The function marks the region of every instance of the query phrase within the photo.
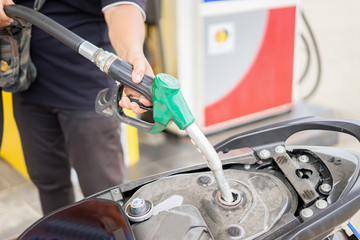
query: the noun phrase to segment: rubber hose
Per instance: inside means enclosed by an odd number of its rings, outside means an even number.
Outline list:
[[[322,72],[322,67],[318,45],[313,32],[307,19],[304,13],[304,11],[301,11],[301,15],[306,26],[310,35],[314,47],[316,58],[318,69],[316,81],[314,86],[312,90],[304,97],[302,98],[307,99],[308,99],[312,96],[313,96],[315,92],[316,92],[320,85]]]
[[[306,52],[306,56],[307,60],[306,61],[306,65],[304,70],[299,80],[299,83],[302,83],[307,75],[309,71],[311,63],[311,57],[310,48],[309,44],[304,35],[304,34],[301,33],[301,38],[305,46]]]
[[[7,15],[12,18],[19,18],[24,20],[36,26],[49,34],[55,38],[62,42],[69,47],[78,52],[79,47],[85,40],[58,23],[54,21],[48,17],[37,11],[30,8],[19,5],[4,5],[4,10]]]

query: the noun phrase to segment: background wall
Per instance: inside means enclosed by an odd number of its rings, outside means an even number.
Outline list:
[[[319,90],[309,102],[328,107],[337,112],[340,116],[345,118],[360,119],[360,23],[360,1],[354,0],[345,0],[341,1],[335,0],[302,0],[303,8],[317,39],[323,64],[322,79]]]

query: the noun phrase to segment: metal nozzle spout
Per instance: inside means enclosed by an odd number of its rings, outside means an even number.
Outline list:
[[[230,203],[234,201],[233,196],[231,191],[227,180],[225,177],[224,172],[222,168],[221,160],[219,158],[217,153],[213,147],[196,124],[192,122],[192,124],[188,126],[185,130],[188,134],[194,143],[199,149],[203,154],[207,161],[209,167],[212,171],[215,179],[218,185],[222,197],[225,201]]]

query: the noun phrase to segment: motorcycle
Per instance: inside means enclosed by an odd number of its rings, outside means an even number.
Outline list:
[[[330,147],[297,147],[285,146],[285,141],[297,132],[308,130],[328,130],[350,134],[360,141],[360,122],[307,117],[278,123],[244,132],[226,139],[213,147],[223,156],[222,161],[225,175],[228,180],[234,201],[228,202],[223,199],[212,172],[206,164],[202,164],[158,174],[110,188],[42,218],[22,234],[18,239],[197,239],[349,239],[341,230],[343,225],[357,212],[360,206],[360,188],[359,173],[360,153],[355,151]],[[244,147],[252,150],[244,154]]]

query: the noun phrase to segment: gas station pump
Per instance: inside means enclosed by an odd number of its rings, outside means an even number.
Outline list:
[[[163,49],[163,67],[162,72],[166,72],[176,77],[181,82],[183,94],[200,127],[206,134],[289,111],[294,105],[294,51],[298,0],[167,0],[162,2],[162,10],[160,24]],[[169,130],[177,132],[176,128],[170,126]]]

